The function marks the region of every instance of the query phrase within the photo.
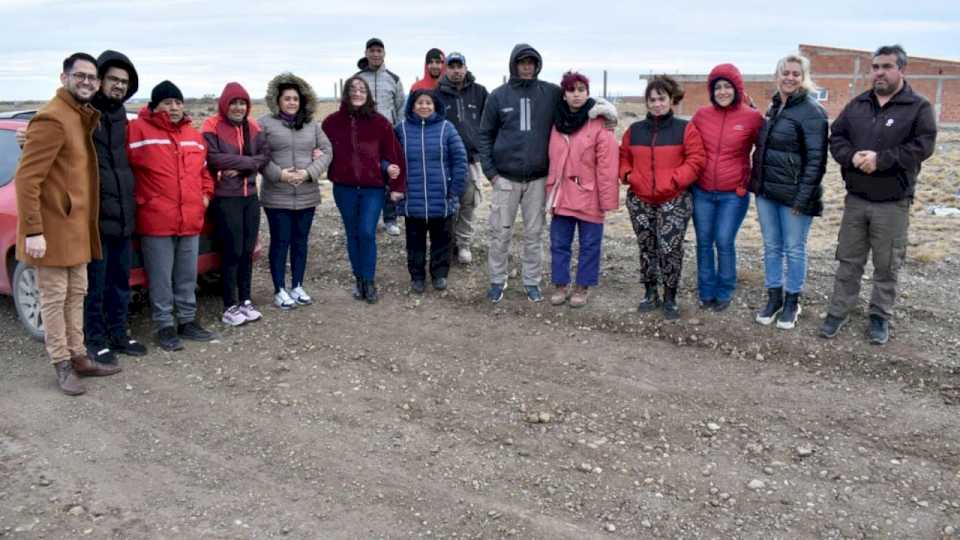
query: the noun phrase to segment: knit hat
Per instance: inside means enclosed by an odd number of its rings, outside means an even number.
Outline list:
[[[431,63],[431,60],[440,60],[442,63],[444,59],[444,54],[440,49],[436,48],[432,48],[427,51],[425,58],[425,64]]]
[[[446,64],[449,65],[455,62],[458,62],[465,66],[466,64],[465,56],[462,53],[458,52],[451,52],[446,58]]]
[[[180,101],[183,101],[183,95],[180,89],[173,83],[168,80],[164,80],[152,89],[151,100],[147,106],[153,111],[159,103],[168,98],[174,98]]]
[[[374,46],[378,46],[382,48],[385,48],[383,41],[378,38],[374,37],[369,39],[366,43],[365,49],[369,49],[369,48]]]

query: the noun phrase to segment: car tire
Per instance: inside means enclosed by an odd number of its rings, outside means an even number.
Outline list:
[[[35,268],[18,261],[13,275],[12,286],[14,303],[19,320],[31,338],[40,341],[44,340],[44,335],[40,305],[40,292],[37,283],[37,273]]]

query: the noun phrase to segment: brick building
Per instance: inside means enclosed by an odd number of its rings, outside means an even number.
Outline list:
[[[813,80],[821,89],[818,97],[831,118],[835,117],[851,98],[870,88],[872,51],[847,49],[802,44],[798,47],[800,53],[810,59]],[[940,125],[960,125],[960,61],[943,60],[910,56],[905,74],[913,89],[933,103]],[[699,107],[709,104],[705,75],[675,75],[677,79],[684,85],[686,96],[676,112],[680,115],[692,115]],[[775,89],[773,73],[761,75],[744,75],[745,89],[760,110],[766,110]],[[771,72],[775,66],[776,59],[771,59]]]

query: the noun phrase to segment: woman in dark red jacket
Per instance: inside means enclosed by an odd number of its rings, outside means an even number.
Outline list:
[[[721,64],[712,69],[708,77],[708,93],[712,104],[699,109],[691,120],[702,136],[706,154],[706,167],[692,190],[694,206],[693,219],[697,241],[698,290],[701,308],[720,312],[728,308],[736,287],[736,262],[735,239],[749,206],[748,186],[751,168],[750,164],[751,152],[763,123],[763,117],[758,111],[748,105],[741,74],[733,64]]]
[[[343,221],[346,233],[348,254],[356,281],[354,297],[372,304],[378,301],[375,283],[376,255],[376,227],[384,202],[384,176],[388,178],[390,197],[394,202],[402,200],[405,189],[405,175],[400,165],[404,162],[403,154],[390,122],[377,112],[368,86],[364,79],[354,76],[347,80],[343,89],[340,109],[322,122],[322,129],[332,143],[333,159],[327,174],[333,185],[333,195]]]
[[[683,240],[692,211],[692,198],[688,189],[697,179],[705,164],[705,154],[700,134],[693,124],[673,116],[672,107],[682,100],[683,92],[677,82],[666,76],[656,76],[648,84],[644,95],[648,112],[646,119],[634,123],[624,134],[620,150],[619,176],[622,182],[630,186],[626,202],[639,246],[642,280],[645,286],[645,295],[637,309],[642,312],[652,311],[661,305],[657,283],[662,279],[664,286],[663,312],[666,319],[679,319],[679,307],[676,297],[681,273],[683,254]]]

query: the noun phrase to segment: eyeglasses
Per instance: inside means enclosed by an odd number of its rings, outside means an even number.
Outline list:
[[[97,74],[90,74],[75,72],[70,75],[76,81],[81,83],[85,81],[91,83],[96,83],[100,80]]]
[[[116,85],[128,86],[130,82],[128,79],[123,79],[108,75],[105,77],[105,81],[111,84]]]

